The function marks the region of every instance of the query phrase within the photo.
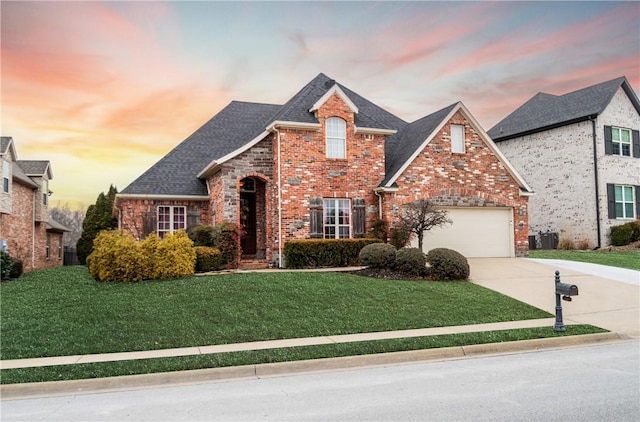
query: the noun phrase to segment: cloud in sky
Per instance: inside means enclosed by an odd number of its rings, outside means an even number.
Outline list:
[[[636,90],[640,87],[640,2],[145,2],[26,2],[2,1],[1,5],[2,135],[14,137],[20,159],[51,159],[54,172],[54,201],[88,204],[112,183],[122,189],[231,101],[239,100],[282,104],[321,71],[409,122],[462,99],[486,129],[540,91],[559,94],[624,75]]]

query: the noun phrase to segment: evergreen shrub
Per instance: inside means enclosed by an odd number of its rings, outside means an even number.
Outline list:
[[[419,276],[423,276],[427,274],[426,261],[426,256],[419,248],[403,248],[396,251],[395,266],[398,271],[407,274]]]
[[[212,247],[214,244],[214,227],[210,225],[206,224],[201,224],[188,228],[187,233],[189,237],[193,242],[194,246],[203,246]]]
[[[241,230],[234,224],[224,221],[217,225],[213,230],[213,246],[221,252],[222,259],[222,263],[224,266],[233,268],[238,266]]]
[[[371,268],[382,269],[390,269],[394,267],[396,256],[396,249],[392,244],[377,243],[364,246],[360,252],[358,258],[360,264]]]
[[[445,248],[438,248],[430,250],[427,255],[426,259],[430,266],[430,272],[432,277],[439,280],[465,280],[469,278],[470,271],[467,259],[463,255],[456,251]]]
[[[165,279],[183,277],[195,274],[196,253],[193,248],[193,242],[189,238],[185,232],[181,230],[173,234],[167,234],[165,238],[161,241],[155,251],[154,270],[154,279]]]
[[[194,249],[196,253],[196,272],[206,272],[219,270],[221,266],[222,260],[222,256],[220,251],[216,248],[204,246],[195,246]]]
[[[611,244],[615,246],[623,246],[627,245],[632,242],[634,231],[632,224],[634,225],[637,223],[633,222],[611,227]]]
[[[24,271],[24,265],[22,260],[14,258],[13,261],[13,265],[10,274],[10,278],[12,279],[16,279],[21,277]]]
[[[380,239],[366,238],[359,238],[355,239],[311,239],[293,240],[286,242],[284,246],[285,266],[291,268],[341,267],[358,265],[358,257],[361,249],[367,245],[374,243],[379,243]]]
[[[11,273],[13,266],[14,260],[7,252],[2,250],[0,253],[0,280],[4,281],[5,280],[9,280],[11,277]]]

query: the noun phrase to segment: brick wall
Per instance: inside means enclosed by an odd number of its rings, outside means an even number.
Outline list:
[[[514,179],[462,113],[458,111],[442,128],[397,180],[398,189],[396,193],[385,194],[383,207],[385,217],[390,224],[397,218],[403,204],[422,198],[428,198],[439,206],[513,207],[515,252],[518,257],[528,254],[528,198],[521,196],[518,182]],[[451,153],[450,124],[464,125],[465,131],[465,154]]]
[[[33,216],[33,189],[19,183],[13,182],[11,189],[13,205],[11,214],[2,214],[0,222],[0,238],[7,239],[7,250],[12,257],[22,260],[24,264],[25,271],[34,270],[37,266],[32,265]]]
[[[338,198],[364,198],[368,214],[366,218],[367,223],[377,215],[378,200],[372,190],[384,177],[384,137],[380,135],[355,134],[354,114],[338,95],[334,94],[316,111],[316,116],[321,125],[320,130],[308,130],[280,129],[281,171],[280,179],[282,186],[282,228],[283,244],[289,239],[301,239],[309,237],[309,199],[313,197]],[[325,125],[326,118],[339,117],[346,121],[346,159],[326,159]],[[274,246],[274,251],[278,249],[278,231],[276,225],[271,242]],[[271,218],[277,225],[279,207],[275,206]],[[274,153],[273,162],[274,174],[278,167],[278,155]],[[273,150],[277,151],[277,137],[273,138]]]

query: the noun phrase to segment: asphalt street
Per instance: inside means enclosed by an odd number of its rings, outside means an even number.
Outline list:
[[[1,420],[6,421],[117,421],[280,420],[375,421],[380,420],[433,421],[636,421],[640,416],[640,345],[637,340],[599,345],[420,363],[342,371],[303,374],[292,376],[152,388],[141,390],[22,400],[1,401]]]

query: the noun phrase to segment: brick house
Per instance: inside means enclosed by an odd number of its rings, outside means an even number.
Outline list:
[[[425,237],[425,250],[438,246],[452,247],[469,256],[517,256],[527,255],[528,197],[533,191],[508,162],[464,105],[458,102],[412,123],[406,122],[321,73],[283,105],[263,104],[233,101],[117,195],[115,205],[120,227],[140,238],[153,231],[160,235],[200,223],[216,224],[224,220],[239,224],[245,232],[242,242],[242,255],[282,263],[281,246],[290,239],[363,237],[370,229],[372,220],[380,218],[393,225],[405,203],[426,197],[450,210],[455,224]]]
[[[622,77],[559,96],[539,93],[487,131],[503,153],[532,186],[536,194],[530,201],[529,223],[531,235],[547,231],[559,233],[559,237],[576,242],[587,241],[592,248],[610,244],[610,227],[640,218],[640,102],[626,78]]]
[[[0,137],[0,172],[2,172],[3,182],[0,191],[0,247],[7,251],[12,257],[22,260],[25,272],[40,269],[56,267],[63,265],[63,234],[69,230],[49,217],[49,204],[50,198],[49,181],[53,178],[50,161],[32,161],[18,160],[14,141],[12,137]]]

